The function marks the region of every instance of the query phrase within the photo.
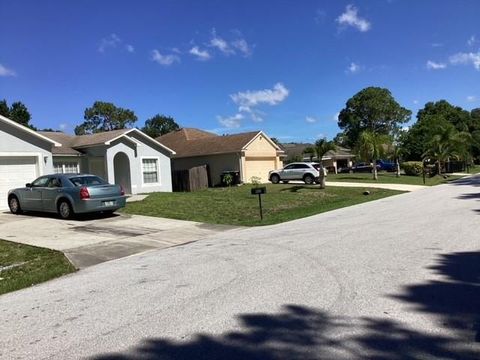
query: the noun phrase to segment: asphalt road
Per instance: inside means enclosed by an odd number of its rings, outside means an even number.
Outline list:
[[[279,225],[234,231],[188,245],[150,252],[93,266],[73,275],[0,297],[0,359],[267,359],[480,359],[480,177],[451,185],[444,185],[400,195]]]

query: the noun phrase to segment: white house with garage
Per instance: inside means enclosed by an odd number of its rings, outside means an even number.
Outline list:
[[[100,176],[109,182],[121,185],[127,194],[133,194],[163,191],[168,192],[172,191],[171,172],[171,158],[175,152],[137,129],[125,129],[80,136],[69,135],[61,132],[37,132],[0,115],[0,208],[7,208],[7,194],[9,189],[24,186],[39,176],[52,173],[90,173]]]

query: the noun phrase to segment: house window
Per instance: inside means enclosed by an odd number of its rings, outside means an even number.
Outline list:
[[[152,183],[158,183],[158,159],[142,159],[143,182],[143,183],[147,184]]]
[[[61,163],[63,162],[57,162],[59,163],[54,163],[54,173],[58,174],[65,173],[79,173],[79,164],[76,162],[67,162]]]

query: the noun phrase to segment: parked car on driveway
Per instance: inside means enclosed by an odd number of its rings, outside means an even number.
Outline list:
[[[106,212],[111,213],[125,206],[126,198],[124,191],[120,185],[112,185],[96,175],[84,174],[56,174],[42,176],[38,178],[31,183],[27,183],[25,187],[11,190],[8,193],[8,202],[10,210],[13,214],[18,214],[24,211],[36,211],[58,213],[61,218],[66,219],[71,217],[75,214],[97,212]]]
[[[281,181],[285,183],[294,180],[298,180],[303,181],[307,184],[312,184],[319,181],[320,173],[321,168],[322,170],[322,165],[318,163],[300,162],[292,163],[287,165],[282,169],[277,170],[273,170],[269,172],[269,179],[273,184],[277,184]],[[325,177],[327,172],[325,171]]]
[[[369,172],[371,173],[373,169],[373,167],[371,163],[362,162],[356,164],[351,168],[352,172],[356,173],[363,172]],[[376,166],[377,170],[380,170],[380,165],[377,164]]]

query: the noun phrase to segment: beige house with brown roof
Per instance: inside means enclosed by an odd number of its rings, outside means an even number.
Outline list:
[[[263,183],[268,181],[268,171],[283,167],[282,158],[283,152],[266,134],[260,131],[221,136],[198,129],[184,128],[177,131],[159,137],[155,140],[176,152],[171,161],[173,170],[185,170],[196,166],[207,165],[209,170],[210,185],[214,186],[221,183],[222,172],[229,171],[239,172],[241,182],[251,182],[251,177],[259,177]]]

